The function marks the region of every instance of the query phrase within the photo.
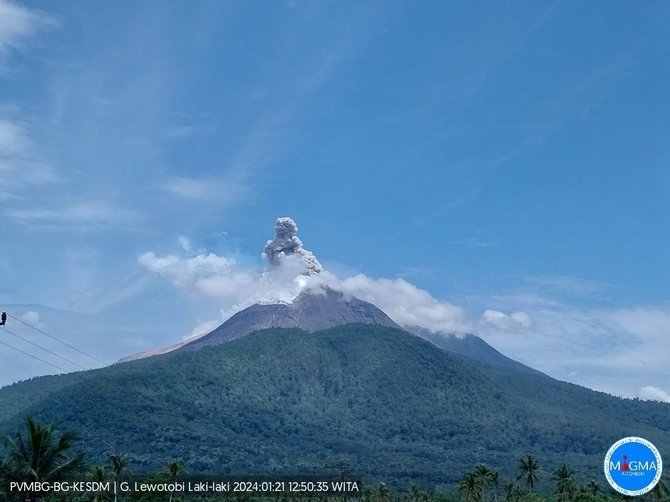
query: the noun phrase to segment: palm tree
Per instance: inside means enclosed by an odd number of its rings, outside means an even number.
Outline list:
[[[491,472],[491,484],[493,485],[494,489],[494,502],[498,502],[498,492],[500,484],[501,477],[500,472],[494,469]]]
[[[412,485],[410,486],[411,500],[414,502],[420,502],[421,498],[421,489],[416,485]]]
[[[88,477],[91,481],[101,483],[105,482],[107,478],[107,470],[105,466],[97,465],[88,470]],[[101,492],[95,492],[94,498],[94,502],[99,502]]]
[[[553,479],[557,481],[556,494],[559,502],[568,502],[574,498],[576,491],[576,483],[573,477],[574,472],[568,464],[562,464],[555,472],[552,477]]]
[[[6,496],[5,487],[9,486],[9,479],[10,475],[8,467],[6,464],[4,459],[0,459],[0,497]]]
[[[467,472],[459,482],[459,490],[461,493],[463,498],[463,502],[480,502],[482,498],[482,486],[477,476],[474,472]]]
[[[486,500],[486,489],[490,485],[494,483],[494,479],[498,478],[499,474],[495,470],[491,469],[485,464],[477,464],[473,472],[477,480],[481,487],[481,500],[485,502]]]
[[[10,476],[24,481],[49,482],[65,480],[84,471],[85,463],[83,454],[73,455],[68,454],[74,444],[78,439],[78,435],[71,431],[66,431],[57,438],[56,429],[56,424],[52,423],[44,426],[38,424],[31,418],[27,418],[25,422],[26,436],[18,429],[14,437],[6,436],[4,443],[8,453],[5,463],[5,468]],[[39,495],[32,492],[29,496],[31,501],[39,500]]]
[[[173,459],[167,464],[163,471],[163,473],[167,475],[170,483],[175,483],[178,476],[183,475],[186,471],[185,467],[179,460]],[[174,490],[171,490],[169,501],[171,502],[173,496]]]
[[[130,461],[129,457],[125,454],[110,454],[108,457],[111,463],[113,478],[116,485],[124,474],[130,474],[131,472],[128,466]],[[117,502],[117,494],[115,489],[115,495],[114,500]]]
[[[536,457],[533,455],[527,454],[524,458],[520,459],[519,468],[519,472],[517,479],[525,478],[528,488],[531,493],[538,479],[537,471],[539,470],[539,464]]]
[[[506,502],[518,502],[522,496],[523,492],[519,484],[513,481],[511,481],[505,485],[505,498]]]
[[[381,482],[377,490],[378,501],[381,502],[388,502],[390,493],[389,489],[385,483]]]
[[[602,488],[601,484],[597,481],[595,480],[591,480],[585,485],[586,491],[590,494],[594,496],[597,496],[599,492],[600,492]]]

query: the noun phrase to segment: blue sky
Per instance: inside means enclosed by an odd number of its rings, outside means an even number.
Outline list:
[[[427,2],[191,2],[0,2],[0,209],[3,237],[0,249],[0,304],[106,360],[177,341],[203,323],[217,323],[246,300],[227,291],[265,267],[259,255],[277,217],[290,215],[298,223],[302,240],[327,268],[354,291],[396,313],[403,303],[427,314],[420,321],[434,329],[476,331],[497,348],[556,377],[622,395],[670,399],[667,337],[670,332],[670,196],[670,78],[669,5],[664,2]],[[49,367],[1,348],[0,384],[51,371]],[[167,269],[153,266],[168,255],[175,258]]]

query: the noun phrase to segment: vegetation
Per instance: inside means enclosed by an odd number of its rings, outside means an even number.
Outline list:
[[[71,481],[84,472],[85,463],[82,455],[71,452],[78,436],[70,431],[58,435],[54,424],[43,426],[28,418],[25,422],[25,431],[18,430],[14,436],[5,437],[6,452],[0,463],[0,497],[6,502],[103,502],[113,500],[120,502],[147,502],[163,500],[212,502],[223,498],[219,495],[197,495],[171,492],[158,494],[134,492],[117,494],[110,489],[71,493],[8,490],[9,481]],[[505,484],[505,501],[514,502],[621,502],[624,498],[613,492],[604,493],[599,481],[580,482],[572,466],[568,464],[561,464],[551,477],[551,485],[546,483],[538,490],[541,480],[538,474],[540,466],[535,455],[526,454],[518,461],[519,473]],[[441,490],[428,490],[414,484],[406,490],[394,490],[384,483],[365,486],[360,501],[368,502],[497,502],[501,472],[480,462],[462,476],[456,486],[445,485]],[[130,457],[125,454],[109,454],[109,465],[96,465],[88,469],[86,479],[99,482],[112,480],[118,482],[130,473]],[[173,458],[157,473],[146,478],[145,482],[161,482],[174,483],[186,473],[182,461]],[[645,502],[670,502],[667,479],[663,479],[645,498]],[[283,494],[272,496],[231,496],[236,501],[290,502],[297,499]],[[517,479],[524,479],[528,486],[527,492],[518,484]],[[321,501],[341,499],[338,497],[319,497]],[[313,500],[312,496],[303,500]]]
[[[322,473],[324,465],[341,461],[358,467],[380,497],[397,497],[399,492],[384,494],[379,484],[405,492],[411,501],[424,495],[409,492],[412,484],[431,494],[453,491],[452,497],[499,502],[527,502],[536,495],[568,498],[577,496],[602,497],[604,489],[580,484],[603,477],[600,468],[603,454],[615,439],[632,434],[648,438],[662,451],[670,451],[670,405],[619,399],[555,380],[538,373],[490,366],[445,352],[419,338],[394,329],[351,324],[316,333],[276,329],[257,332],[219,346],[206,347],[198,351],[182,351],[87,372],[28,381],[0,389],[0,434],[12,434],[26,414],[45,424],[58,420],[64,428],[80,431],[82,440],[77,446],[91,464],[102,470],[89,472],[90,477],[122,478],[129,467],[137,474],[171,476],[164,466],[176,457],[190,473],[263,474]],[[570,465],[577,488],[567,478],[556,493],[560,464]]]
[[[84,454],[71,455],[70,450],[73,444],[77,439],[77,435],[71,432],[66,432],[59,436],[55,432],[55,423],[44,426],[38,424],[32,419],[28,417],[25,421],[25,433],[18,429],[15,435],[6,437],[4,443],[7,451],[6,456],[2,461],[2,477],[7,481],[15,480],[41,483],[62,481],[70,479],[84,471]],[[31,501],[39,499],[39,491],[27,491],[26,497]],[[3,492],[7,491],[3,485]]]
[[[167,475],[169,483],[174,483],[177,481],[178,477],[186,473],[186,470],[184,466],[179,460],[173,459],[168,463],[163,471],[163,474]],[[170,493],[169,501],[172,502],[174,491],[173,489]]]
[[[7,487],[10,480],[30,481],[36,479],[36,474],[24,468],[23,461],[16,463],[17,451],[11,446],[5,458],[0,462],[0,499],[9,502],[104,502],[115,500],[119,502],[186,501],[211,502],[231,499],[237,502],[286,502],[300,500],[283,494],[272,496],[233,496],[225,499],[219,495],[207,494],[197,495],[171,492],[158,494],[133,492],[123,494],[117,497],[110,489],[76,493],[64,493],[8,492]],[[362,495],[358,500],[362,502],[495,502],[498,498],[497,487],[501,479],[499,471],[484,464],[478,464],[462,476],[456,486],[445,486],[440,490],[428,490],[414,484],[405,490],[390,487],[384,483],[365,485]],[[581,484],[570,464],[562,464],[551,476],[551,485],[540,481],[539,477],[532,477],[533,488],[537,491],[524,490],[514,477],[505,484],[504,497],[507,502],[621,502],[626,498],[610,490],[605,494],[600,483],[594,480]],[[82,472],[83,460],[80,455],[71,454],[72,441],[59,441],[60,453],[58,462],[49,454],[44,453],[45,465],[51,466],[50,474],[41,476],[42,480],[74,480],[73,475]],[[85,479],[101,482],[121,479],[130,472],[128,455],[123,454],[111,454],[108,465],[91,466]],[[143,482],[164,482],[173,483],[186,472],[180,460],[171,459],[160,472],[145,478]],[[41,426],[30,420],[25,422],[27,427],[26,444],[36,444],[42,438],[51,435],[51,441],[47,441],[53,448],[55,438],[53,425]],[[666,477],[644,498],[644,502],[670,502]],[[537,472],[540,465],[534,456],[526,455],[519,460],[519,473],[525,480],[530,479],[528,465],[537,467],[529,471]],[[341,497],[318,497],[320,501],[340,501]],[[75,470],[65,469],[65,465],[74,466],[75,462],[79,467]],[[76,437],[70,433],[64,433],[61,438]],[[315,500],[309,496],[301,500]],[[8,437],[8,444],[14,444]],[[529,456],[535,461],[529,463]]]
[[[525,479],[525,482],[530,492],[532,492],[535,484],[538,479],[538,475],[539,465],[536,458],[532,455],[527,455],[519,461],[519,473],[516,479]]]

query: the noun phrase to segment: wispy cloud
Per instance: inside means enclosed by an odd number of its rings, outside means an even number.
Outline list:
[[[145,252],[138,259],[138,263],[143,269],[168,279],[185,294],[218,299],[222,312],[230,314],[253,303],[291,302],[304,288],[318,289],[328,287],[373,303],[382,309],[398,324],[406,326],[419,326],[435,331],[462,333],[471,331],[473,326],[465,309],[435,298],[428,292],[400,278],[372,278],[363,274],[341,277],[327,271],[316,274],[310,273],[304,260],[298,255],[284,256],[278,265],[265,268],[242,266],[233,258],[205,252],[192,256],[173,254],[159,256],[152,252]],[[513,319],[517,322],[524,321],[515,315]]]
[[[498,244],[494,241],[486,240],[476,237],[469,237],[464,239],[451,241],[454,244],[462,245],[467,247],[478,248],[483,248],[495,246]]]
[[[169,192],[182,199],[197,201],[204,201],[220,205],[226,205],[234,203],[248,195],[250,188],[243,183],[229,176],[216,177],[212,176],[208,177],[186,177],[176,176],[168,179],[163,182],[162,187]]]
[[[249,201],[254,194],[259,175],[269,178],[268,171],[278,164],[282,157],[304,138],[304,131],[296,127],[312,99],[365,43],[370,36],[369,23],[382,23],[383,15],[369,18],[359,13],[347,19],[337,36],[327,37],[321,45],[309,49],[314,57],[304,58],[306,62],[297,64],[293,54],[306,45],[302,32],[290,33],[277,41],[275,56],[263,73],[267,76],[259,80],[250,91],[252,95],[267,96],[267,103],[248,124],[245,133],[234,148],[224,153],[215,174],[203,176],[190,176],[180,172],[164,180],[160,185],[169,193],[185,201],[208,201],[220,207],[233,205],[243,201]],[[197,130],[191,126],[168,128],[166,133],[174,139],[186,138]]]
[[[565,293],[575,296],[590,296],[597,293],[602,293],[612,289],[615,286],[601,282],[574,276],[548,275],[539,275],[534,276],[529,276],[525,278],[526,284],[532,287],[542,288],[543,291],[549,291]]]
[[[647,305],[634,308],[588,308],[529,294],[524,295],[514,294],[507,298],[501,295],[489,299],[489,303],[500,309],[508,308],[521,309],[533,323],[526,329],[510,331],[504,321],[512,320],[498,315],[495,319],[502,319],[503,325],[493,322],[481,322],[479,329],[484,338],[504,353],[555,377],[614,394],[631,397],[642,396],[641,388],[652,386],[660,387],[670,379],[667,362],[670,357],[666,336],[670,331],[670,307],[666,305]],[[489,309],[487,317],[494,320]],[[577,288],[576,297],[583,293]]]
[[[19,4],[8,0],[0,0],[0,58],[6,56],[11,50],[20,48],[27,38],[33,35],[41,28],[46,26],[55,24],[54,18],[38,10],[30,9]]]
[[[40,159],[35,147],[31,140],[27,125],[15,119],[5,118],[0,117],[0,174],[4,180],[9,181],[7,185],[18,189],[25,185],[50,183],[58,180],[53,167]],[[4,192],[9,195],[13,192]]]
[[[132,224],[132,222],[137,221],[138,215],[133,211],[102,200],[83,200],[71,204],[59,207],[35,207],[20,209],[10,209],[5,212],[6,216],[21,224],[37,226],[41,228],[48,227],[62,227],[66,226],[74,230],[87,230],[112,227],[122,227]]]
[[[508,314],[497,310],[487,309],[482,316],[481,323],[485,325],[489,325],[502,331],[511,332],[523,331],[529,328],[531,324],[531,318],[524,312],[515,312]]]

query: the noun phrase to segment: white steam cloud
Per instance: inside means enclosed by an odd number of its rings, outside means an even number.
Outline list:
[[[212,253],[186,257],[171,255],[161,257],[151,252],[146,252],[138,258],[139,265],[149,271],[171,280],[174,285],[193,295],[219,299],[222,303],[222,308],[228,315],[255,303],[289,303],[297,296],[305,285],[306,266],[295,257],[285,257],[281,266],[261,271],[240,266],[234,259],[220,256]]]
[[[222,310],[220,319],[198,325],[189,336],[196,337],[214,328],[232,314],[254,303],[290,303],[303,291],[330,288],[375,304],[400,326],[425,328],[431,331],[459,334],[476,332],[503,353],[552,376],[613,394],[665,402],[670,402],[670,390],[658,385],[670,380],[667,363],[669,357],[667,335],[670,331],[670,306],[664,304],[605,310],[579,307],[546,296],[543,282],[541,292],[530,290],[507,295],[472,297],[466,300],[471,311],[483,311],[477,320],[463,308],[434,297],[428,292],[400,278],[375,278],[362,274],[335,274],[323,269],[314,255],[304,249],[297,235],[297,227],[291,218],[280,218],[277,222],[274,239],[268,241],[264,251],[265,267],[242,265],[233,258],[195,250],[199,247],[183,240],[173,253],[162,256],[152,252],[143,253],[137,261],[143,269],[167,280],[192,299],[213,298]],[[574,289],[578,298],[582,296],[581,288]],[[580,285],[574,279],[569,285]]]
[[[401,326],[412,327],[418,326],[436,332],[443,332],[460,334],[472,331],[472,324],[468,321],[466,311],[462,308],[443,301],[438,300],[425,290],[419,288],[403,279],[371,278],[363,274],[341,279],[325,271],[319,278],[311,278],[309,285],[316,287],[329,287],[373,304],[379,307],[393,320]]]
[[[327,287],[375,304],[401,326],[418,326],[434,331],[444,331],[452,333],[464,333],[472,330],[464,309],[436,299],[427,292],[402,279],[371,278],[363,274],[342,278],[325,271],[313,253],[305,249],[297,235],[298,227],[291,218],[283,217],[276,220],[274,238],[268,241],[261,256],[268,264],[267,268],[259,270],[241,266],[234,259],[210,253],[184,257],[172,254],[159,256],[152,252],[143,253],[138,260],[139,265],[145,269],[168,279],[176,286],[193,295],[200,295],[220,300],[222,312],[224,318],[254,303],[290,303],[305,289],[316,290]],[[180,239],[182,251],[187,252],[184,242]]]

